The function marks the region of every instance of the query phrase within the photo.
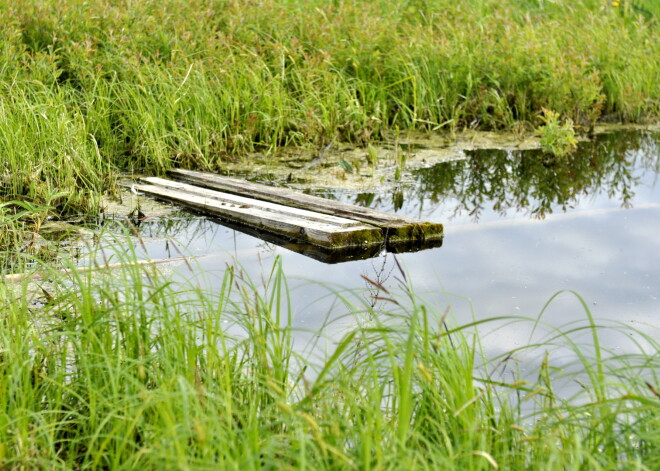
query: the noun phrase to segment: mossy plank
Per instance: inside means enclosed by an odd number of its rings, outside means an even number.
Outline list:
[[[209,189],[189,184],[156,177],[145,177],[140,179],[141,182],[147,183],[170,189],[183,191],[189,194],[213,199],[229,205],[255,207],[267,211],[279,214],[285,214],[295,217],[299,217],[311,221],[316,221],[321,223],[338,225],[344,227],[363,225],[364,224],[353,219],[346,218],[289,206],[271,202]]]
[[[181,181],[211,189],[262,200],[330,215],[349,218],[382,228],[388,239],[397,244],[408,241],[421,242],[442,239],[443,235],[443,225],[439,223],[433,223],[367,208],[330,200],[323,198],[280,187],[275,187],[249,182],[241,179],[206,173],[180,169],[173,169],[168,172],[171,177]]]
[[[442,240],[444,233],[442,224],[421,221],[415,224],[395,225],[388,228],[386,236],[389,244],[395,245],[408,244],[423,244],[427,242],[438,240]]]
[[[217,222],[227,227],[263,240],[271,244],[277,245],[286,249],[327,264],[335,264],[351,261],[368,259],[377,256],[383,249],[383,245],[359,246],[352,246],[330,249],[298,240],[293,240],[289,237],[284,236],[270,231],[266,231],[243,224],[237,223],[227,219],[218,219]],[[400,248],[394,247],[394,250],[398,250],[403,252],[407,251],[407,247]],[[210,219],[215,221],[215,218],[211,215]]]
[[[351,247],[366,247],[386,244],[381,228],[345,218],[336,217],[330,218],[320,218],[308,211],[296,210],[281,205],[243,198],[237,200],[234,195],[224,195],[219,192],[208,194],[197,192],[191,192],[185,189],[153,184],[137,184],[134,189],[169,201],[176,202],[193,209],[222,218],[224,218],[259,229],[275,233],[293,239],[332,249]],[[144,179],[153,183],[156,179]]]

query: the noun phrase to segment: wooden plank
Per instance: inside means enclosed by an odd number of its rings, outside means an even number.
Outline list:
[[[322,213],[345,217],[380,226],[401,223],[416,223],[418,220],[376,210],[327,199],[284,188],[264,185],[251,182],[241,179],[200,172],[181,169],[173,169],[167,172],[173,178],[193,184],[221,191],[242,195],[247,195],[254,198],[300,208],[304,208]]]
[[[355,220],[283,205],[237,195],[222,192],[179,182],[156,177],[144,177],[139,180],[146,183],[176,190],[183,191],[190,194],[213,199],[231,205],[242,207],[246,205],[250,207],[272,212],[278,214],[285,214],[294,217],[299,217],[311,221],[323,223],[339,225],[345,227],[363,225],[363,223]]]
[[[262,206],[258,200],[251,200],[247,204],[244,199],[233,200],[227,195],[215,195],[211,197],[198,193],[194,194],[185,190],[150,184],[136,184],[135,189],[170,201],[177,202],[202,212],[235,221],[254,227],[327,248],[342,248],[356,246],[384,245],[383,232],[380,228],[345,218],[336,218],[321,220],[317,217],[306,217],[307,211],[298,211],[294,213],[288,208],[270,203],[267,208]]]
[[[377,256],[383,249],[383,245],[359,246],[355,246],[330,249],[298,240],[293,240],[289,237],[282,236],[273,232],[265,231],[243,224],[236,223],[227,219],[216,221],[224,226],[249,235],[262,240],[270,244],[277,245],[286,249],[327,264],[336,264],[351,261],[368,259]],[[209,219],[215,221],[214,217],[210,215]]]
[[[253,198],[298,208],[303,208],[325,214],[353,219],[383,228],[387,233],[386,237],[388,242],[397,243],[414,242],[419,243],[426,241],[443,239],[443,224],[426,222],[417,219],[411,218],[314,196],[295,191],[289,189],[258,184],[235,178],[181,169],[174,169],[167,172],[172,178],[203,187]]]

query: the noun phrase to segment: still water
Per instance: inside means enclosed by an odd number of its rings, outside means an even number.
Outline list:
[[[652,335],[660,331],[660,228],[660,134],[647,132],[604,134],[581,144],[577,152],[568,158],[552,158],[538,151],[466,150],[460,159],[414,170],[395,192],[371,193],[323,192],[323,196],[445,224],[445,235],[442,247],[395,255],[416,292],[438,313],[449,312],[452,324],[466,324],[478,319],[514,316],[537,318],[552,295],[564,289],[579,293],[600,325],[627,325]],[[374,258],[335,264],[323,263],[201,217],[182,214],[177,218],[143,223],[141,229],[146,236],[163,235],[149,243],[149,255],[154,258],[178,257],[169,240],[174,240],[190,254],[199,255],[192,271],[182,264],[176,268],[178,276],[209,286],[219,285],[227,265],[239,263],[257,283],[268,272],[276,257],[281,257],[292,295],[293,322],[300,350],[307,349],[320,329],[327,345],[361,320],[343,315],[349,309],[331,293],[338,290],[357,302],[369,294],[362,274],[395,291],[402,279],[392,253]],[[480,338],[490,356],[528,344],[532,323],[513,323],[501,321],[480,326]],[[548,328],[570,329],[572,323],[586,322],[585,310],[576,296],[566,291],[552,301],[541,318]],[[601,340],[606,348],[616,352],[631,348],[630,332],[605,331]]]

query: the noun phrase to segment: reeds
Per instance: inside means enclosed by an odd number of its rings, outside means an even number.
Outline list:
[[[156,469],[522,469],[655,469],[660,461],[657,343],[655,336],[625,328],[651,348],[617,356],[598,345],[600,328],[583,302],[586,323],[550,333],[542,342],[512,351],[501,359],[484,358],[472,325],[459,326],[426,305],[404,281],[397,291],[381,292],[377,310],[372,301],[336,293],[349,308],[346,315],[361,318],[360,327],[349,329],[325,358],[307,358],[296,352],[287,285],[279,259],[257,285],[238,266],[228,267],[223,280],[211,291],[159,272],[156,266],[137,265],[130,243],[122,242],[122,251],[108,251],[103,257],[126,266],[103,272],[81,271],[57,272],[42,266],[42,273],[51,277],[36,290],[29,283],[2,285],[0,344],[0,465],[15,469]],[[562,375],[582,385],[575,397],[554,387],[563,367],[549,354],[537,365],[538,379],[496,375],[496,371],[535,348],[549,349],[559,345],[573,352],[580,368]],[[575,342],[572,334],[587,331],[594,337],[588,345]],[[479,321],[479,329],[490,329],[496,320]]]
[[[286,145],[322,147],[335,139],[362,145],[395,132],[457,130],[466,127],[508,130],[535,129],[545,108],[585,129],[601,118],[629,121],[654,120],[660,115],[657,81],[660,57],[655,2],[541,2],[431,1],[347,2],[249,1],[175,2],[103,2],[23,0],[19,2],[0,2],[0,82],[2,193],[6,198],[24,197],[37,204],[54,205],[61,213],[98,211],[98,194],[111,188],[115,170],[160,172],[174,165],[209,170],[221,168],[225,160],[254,151],[273,151]]]

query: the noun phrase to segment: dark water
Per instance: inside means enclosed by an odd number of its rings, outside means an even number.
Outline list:
[[[553,158],[536,151],[467,150],[463,159],[413,171],[413,183],[407,183],[394,192],[361,194],[332,193],[325,196],[445,224],[445,237],[441,248],[396,255],[414,288],[439,314],[448,308],[453,322],[463,324],[479,319],[507,316],[536,317],[550,298],[561,289],[578,292],[600,324],[618,323],[657,334],[660,323],[660,187],[657,183],[660,167],[660,135],[640,132],[601,135],[592,142],[582,143],[575,154],[566,158]],[[362,289],[361,294],[352,294],[357,302],[365,293],[364,275],[382,282],[389,289],[396,289],[401,278],[392,253],[372,259],[328,265],[200,217],[183,217],[141,225],[145,235],[164,231],[166,237],[149,245],[149,256],[156,258],[178,255],[166,238],[173,238],[190,253],[201,255],[194,272],[180,265],[178,275],[212,287],[220,281],[227,264],[239,263],[258,282],[279,255],[291,287],[294,324],[299,329],[301,346],[312,337],[302,331],[323,329],[327,339],[337,339],[341,332],[362,320],[343,316],[348,308],[328,291]],[[531,325],[498,323],[482,326],[480,332],[486,349],[496,354],[528,343]],[[570,323],[586,321],[585,310],[575,296],[566,292],[551,302],[542,320],[555,328],[568,329]],[[627,348],[626,335],[604,332],[603,344],[614,351]]]

